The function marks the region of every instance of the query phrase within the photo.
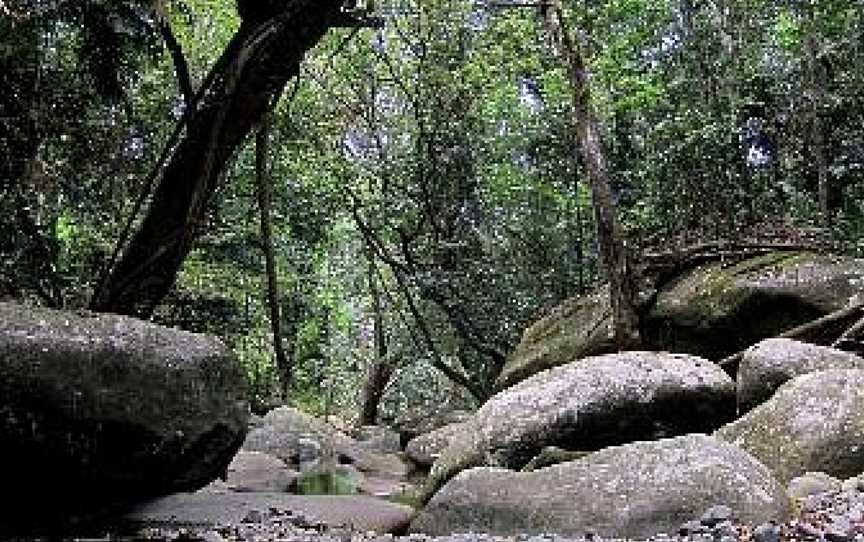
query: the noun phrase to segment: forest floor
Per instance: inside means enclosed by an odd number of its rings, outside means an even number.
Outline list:
[[[98,537],[65,539],[80,542],[196,541],[205,542],[631,542],[626,539],[608,538],[590,534],[577,538],[546,534],[524,534],[506,537],[467,533],[438,537],[416,534],[400,536],[358,532],[347,529],[327,527],[310,518],[273,510],[268,513],[251,514],[237,525],[180,528],[176,527],[148,528],[132,533],[113,533]],[[655,535],[644,542],[864,542],[864,492],[858,489],[834,491],[812,495],[795,503],[793,509],[795,518],[785,523],[769,523],[753,526],[735,521],[734,516],[726,518],[724,514],[708,514],[683,524],[679,533]],[[26,542],[62,540],[57,538],[41,539],[14,539],[14,542]]]

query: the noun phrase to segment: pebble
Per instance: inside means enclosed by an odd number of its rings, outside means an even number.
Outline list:
[[[798,534],[802,535],[806,538],[810,538],[819,539],[823,538],[823,533],[821,529],[814,525],[809,523],[798,523],[796,526],[796,530]]]
[[[217,531],[211,530],[210,531],[206,531],[200,535],[201,542],[225,542],[225,539]]]
[[[772,522],[768,523],[764,523],[756,527],[753,532],[753,538],[755,542],[779,542],[780,540],[781,528],[775,523]]]
[[[712,527],[724,521],[729,520],[732,516],[732,512],[731,508],[725,505],[715,505],[706,510],[700,519],[700,522],[707,527]]]
[[[715,539],[724,539],[728,538],[732,540],[737,540],[737,533],[733,523],[727,519],[714,525],[713,530],[713,535]]]
[[[264,520],[264,514],[259,510],[253,509],[248,512],[245,516],[242,521],[244,523],[262,523]]]
[[[692,520],[682,524],[679,528],[678,533],[683,536],[683,535],[694,534],[705,532],[709,530],[702,522],[696,520]]]

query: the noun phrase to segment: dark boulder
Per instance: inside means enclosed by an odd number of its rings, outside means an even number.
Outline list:
[[[59,527],[91,520],[154,496],[201,488],[223,473],[245,437],[248,417],[244,375],[232,355],[219,340],[115,315],[76,314],[0,302],[0,462],[5,466],[4,491],[8,498],[0,520],[0,530],[13,531]]]

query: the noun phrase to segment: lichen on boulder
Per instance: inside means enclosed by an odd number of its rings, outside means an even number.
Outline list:
[[[461,471],[476,466],[493,466],[518,469],[524,466],[546,446],[558,446],[568,450],[593,451],[608,446],[640,440],[713,430],[734,417],[735,403],[734,382],[718,367],[709,361],[691,356],[657,352],[624,352],[593,357],[542,372],[494,396],[467,422],[433,466],[424,497],[429,498],[436,489]]]
[[[739,414],[743,414],[767,400],[781,385],[797,376],[821,370],[834,369],[864,369],[864,359],[856,355],[829,347],[815,345],[784,338],[775,338],[765,340],[746,350],[742,356],[738,369],[736,382]]]
[[[709,262],[683,271],[661,285],[655,296],[643,307],[643,341],[646,349],[682,352],[716,360],[741,350],[763,339],[776,336],[789,329],[842,308],[855,296],[864,296],[864,260],[803,251],[778,251],[744,259]],[[519,344],[509,357],[496,382],[497,389],[504,389],[538,372],[583,358],[614,350],[608,288],[604,286],[582,297],[571,298],[561,304],[526,330]]]
[[[655,442],[641,442],[606,448],[580,459],[525,473],[485,467],[464,471],[445,485],[411,524],[410,532],[438,535],[472,532],[503,536],[551,534],[580,538],[590,531],[604,538],[645,538],[662,533],[675,533],[682,522],[698,516],[719,502],[729,506],[736,517],[751,525],[773,520],[782,521],[789,515],[789,504],[783,488],[763,465],[737,447],[705,435],[689,435]]]
[[[717,430],[715,436],[740,447],[755,457],[768,467],[781,484],[787,484],[794,478],[811,471],[819,471],[838,478],[846,478],[864,473],[864,370],[848,369],[818,371],[797,377],[780,387],[770,399],[735,421]]]

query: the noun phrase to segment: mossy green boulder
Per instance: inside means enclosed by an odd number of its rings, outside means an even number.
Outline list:
[[[864,260],[808,252],[780,251],[742,260],[716,261],[690,269],[660,286],[658,293],[644,309],[643,336],[647,349],[683,352],[717,360],[766,338],[846,306],[852,296],[864,296]],[[498,389],[503,389],[542,370],[613,349],[608,289],[604,287],[586,296],[566,301],[526,330],[520,343],[509,357],[496,383]]]
[[[768,467],[780,483],[787,484],[794,478],[809,472],[819,471],[838,478],[848,478],[864,472],[864,370],[849,369],[820,371],[799,376],[780,387],[771,399],[757,407],[741,418],[721,428],[714,433],[716,437],[741,447]]]
[[[536,373],[581,358],[613,352],[614,346],[608,285],[603,286],[596,291],[581,297],[570,298],[553,309],[550,313],[527,328],[515,350],[509,357],[496,384],[498,389],[503,389]]]

